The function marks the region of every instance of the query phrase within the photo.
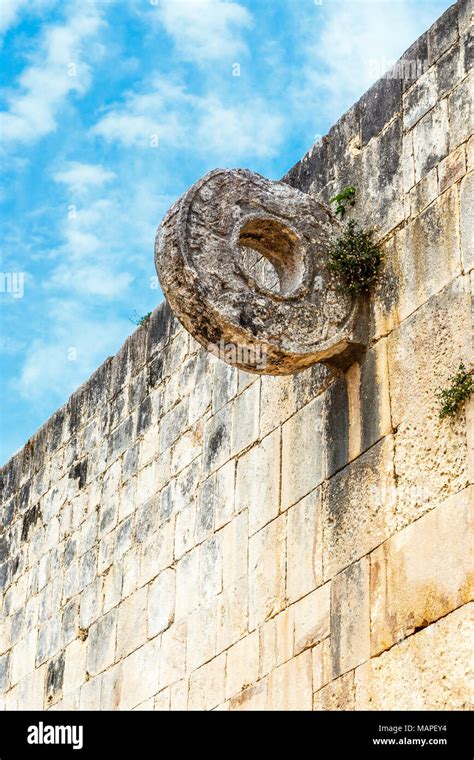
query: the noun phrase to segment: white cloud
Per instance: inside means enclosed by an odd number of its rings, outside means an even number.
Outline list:
[[[410,45],[439,15],[439,5],[433,4],[415,3],[410,0],[389,1],[385,0],[362,0],[356,1],[338,0],[313,9],[311,19],[305,16],[303,22],[307,28],[315,30],[315,42],[307,42],[306,55],[307,64],[300,81],[295,83],[295,89],[300,88],[300,104],[307,112],[309,104],[316,99],[323,105],[324,115],[332,120],[339,118],[403,53]]]
[[[212,157],[214,161],[234,161],[251,157],[269,157],[276,153],[282,141],[284,120],[280,114],[272,112],[261,98],[244,98],[237,106],[227,104],[215,94],[203,96],[190,95],[180,86],[155,82],[147,93],[131,93],[122,107],[113,109],[94,126],[92,132],[110,142],[119,142],[127,147],[149,148],[154,137],[158,137],[158,148],[172,147],[182,151],[195,149],[200,155]]]
[[[59,299],[49,304],[49,312],[51,332],[47,340],[43,339],[34,341],[29,348],[19,376],[15,381],[15,387],[24,398],[36,403],[55,396],[60,402],[76,389],[96,368],[107,355],[115,352],[130,329],[130,325],[124,320],[119,320],[101,315],[99,328],[97,319],[91,318],[85,309],[75,301]]]
[[[56,182],[64,184],[74,193],[82,194],[90,189],[99,187],[112,180],[116,177],[115,173],[107,170],[101,165],[88,164],[77,162],[70,162],[67,167],[61,171],[55,173],[53,177]]]
[[[89,85],[90,75],[89,66],[82,60],[86,44],[96,34],[103,23],[98,12],[93,3],[87,3],[71,16],[66,24],[46,27],[35,62],[23,71],[18,80],[18,87],[7,97],[8,111],[0,113],[0,121],[3,140],[11,142],[32,142],[57,128],[57,114],[63,102],[70,92],[84,93]]]
[[[225,0],[158,0],[151,4],[156,5],[156,12],[167,33],[172,37],[177,50],[185,60],[200,62],[211,61],[222,58],[232,58],[245,52],[246,47],[240,35],[241,31],[252,26],[252,17],[248,10],[238,3]]]

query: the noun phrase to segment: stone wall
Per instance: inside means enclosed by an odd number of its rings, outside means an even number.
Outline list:
[[[371,341],[363,360],[343,374],[320,365],[288,378],[250,375],[231,368],[197,346],[163,304],[71,398],[2,470],[3,507],[0,540],[0,582],[3,589],[0,636],[0,702],[5,708],[132,709],[467,709],[471,635],[469,619],[472,564],[470,533],[474,400],[453,419],[439,420],[435,392],[472,353],[471,290],[474,255],[468,205],[472,198],[472,112],[469,97],[469,2],[457,3],[405,53],[404,62],[372,87],[284,179],[324,201],[348,183],[357,186],[359,198],[354,214],[365,226],[375,223],[387,257],[383,279],[371,302]]]

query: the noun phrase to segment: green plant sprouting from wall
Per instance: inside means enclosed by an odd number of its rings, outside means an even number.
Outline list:
[[[349,204],[352,208],[355,204],[356,188],[352,186],[348,186],[339,193],[329,200],[329,203],[336,203],[337,205],[335,211],[336,215],[340,215],[341,221],[344,217],[346,209],[346,204]]]
[[[347,290],[353,294],[357,294],[367,292],[377,279],[382,265],[383,257],[382,251],[379,245],[374,239],[374,229],[365,230],[360,229],[354,220],[350,220],[341,235],[335,241],[330,249],[328,267],[332,271],[341,276],[345,283]]]
[[[440,419],[455,416],[464,401],[467,400],[474,391],[473,370],[466,369],[465,364],[461,362],[455,375],[451,378],[449,387],[443,389],[439,389],[436,394],[441,404],[439,415]]]
[[[147,323],[151,316],[152,312],[148,312],[148,313],[142,316],[135,310],[134,311],[134,318],[129,318],[130,321],[134,324],[138,326],[141,326]]]

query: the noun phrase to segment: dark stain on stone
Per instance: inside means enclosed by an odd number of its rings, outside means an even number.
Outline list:
[[[31,484],[29,481],[23,485],[18,493],[17,502],[18,509],[21,513],[27,509],[30,496]]]
[[[9,541],[8,541],[6,536],[0,536],[0,562],[2,562],[8,559],[10,546]]]
[[[161,349],[168,343],[173,330],[173,324],[175,319],[172,311],[167,301],[164,301],[151,315],[147,323],[147,355],[149,356]]]
[[[151,423],[152,413],[152,408],[151,397],[149,396],[144,399],[140,405],[138,410],[137,421],[137,425],[136,436],[138,437],[147,430]]]
[[[379,410],[380,397],[377,378],[376,352],[372,350],[367,353],[364,360],[361,365],[360,386],[361,441],[361,451],[365,451],[374,443],[378,440],[380,427]]]
[[[78,480],[79,489],[83,488],[86,482],[87,478],[87,458],[86,458],[75,464],[70,470],[69,475],[70,479]]]
[[[41,511],[38,503],[26,512],[23,518],[22,528],[21,535],[21,541],[27,541],[31,530],[41,518]]]
[[[153,388],[158,385],[161,381],[163,376],[163,356],[159,354],[152,360],[148,366],[148,387]]]
[[[6,562],[0,565],[0,591],[3,591],[6,587],[9,581],[10,577],[10,562]]]
[[[48,701],[52,701],[52,699],[62,691],[63,685],[65,661],[65,656],[63,651],[56,659],[50,661],[48,665],[46,680],[46,692]]]
[[[211,463],[215,459],[224,439],[224,435],[225,429],[224,425],[219,426],[211,436],[209,440],[208,447],[208,459]]]
[[[383,270],[379,283],[377,287],[376,296],[382,305],[385,314],[388,314],[397,303],[398,302],[399,288],[399,279],[393,269],[390,265],[386,265]]]
[[[327,464],[327,474],[329,476],[346,465],[348,460],[349,422],[349,407],[347,390],[345,377],[341,376],[331,385],[326,394],[326,436]]]

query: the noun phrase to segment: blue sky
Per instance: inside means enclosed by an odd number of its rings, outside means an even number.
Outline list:
[[[2,0],[0,14],[1,74],[1,157],[4,169],[0,194],[2,231],[0,300],[1,462],[6,461],[107,356],[114,354],[134,327],[129,318],[152,311],[162,298],[154,277],[153,248],[155,230],[168,207],[199,177],[216,166],[246,167],[275,179],[283,175],[330,126],[451,3],[440,0],[322,0],[155,0]]]

